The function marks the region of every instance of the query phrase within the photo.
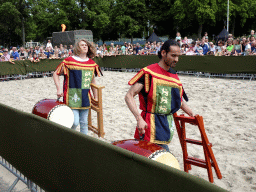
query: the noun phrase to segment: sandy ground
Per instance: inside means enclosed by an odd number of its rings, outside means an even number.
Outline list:
[[[197,77],[193,76],[183,76],[179,75],[189,99],[188,105],[193,109],[194,113],[203,116],[206,130],[209,140],[213,146],[213,151],[221,171],[223,178],[219,181],[214,171],[214,183],[219,186],[230,191],[239,192],[243,192],[256,191],[256,117],[255,119],[256,109],[255,97],[256,89],[256,81],[208,78]],[[133,138],[134,130],[137,123],[125,104],[124,97],[129,87],[127,83],[136,73],[130,72],[112,72],[104,71],[104,77],[96,78],[97,84],[105,86],[103,90],[103,105],[105,138],[100,140],[108,142]],[[0,102],[26,112],[30,113],[34,105],[40,100],[45,98],[52,99],[56,98],[56,90],[52,77],[21,80],[16,80],[5,82],[0,82]],[[169,147],[174,156],[178,159],[181,167],[183,168],[182,152],[177,133],[175,135]],[[0,191],[4,191],[7,187],[11,185],[15,178],[9,174],[3,167],[0,167]],[[188,152],[190,156],[203,158],[203,154],[202,147],[194,145],[188,145]],[[192,166],[191,174],[202,178],[208,181],[207,169]],[[191,125],[187,125],[187,137],[195,139],[200,139],[200,134],[197,127]],[[15,189],[17,191],[27,191],[20,181]],[[89,135],[98,138],[94,133],[90,132]]]

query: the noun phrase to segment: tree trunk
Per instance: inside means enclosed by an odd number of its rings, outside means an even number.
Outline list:
[[[231,32],[233,35],[234,37],[235,35],[234,36],[235,27],[235,16],[232,20],[232,27]]]
[[[201,39],[202,30],[203,26],[202,24],[199,24],[198,31],[198,38]]]
[[[23,47],[25,47],[25,33],[24,20],[24,16],[22,19],[22,37]]]

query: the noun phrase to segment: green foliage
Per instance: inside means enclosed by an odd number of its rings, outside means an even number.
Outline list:
[[[190,36],[197,33],[200,37],[202,30],[217,34],[223,29],[227,16],[227,1],[219,0],[123,0],[6,0],[0,0],[0,12],[2,13],[0,23],[0,44],[14,45],[22,43],[22,26],[25,27],[26,42],[30,40],[44,42],[47,37],[51,37],[53,32],[61,31],[61,24],[65,24],[67,27],[66,31],[82,29],[93,30],[94,40],[103,39],[101,40],[115,39],[122,37],[140,37],[148,32],[155,32],[160,36],[164,36],[175,37],[176,31],[181,31],[183,36]],[[256,0],[230,0],[229,8],[230,28],[238,34],[242,35],[249,32],[251,29],[256,28],[255,15],[256,17]]]

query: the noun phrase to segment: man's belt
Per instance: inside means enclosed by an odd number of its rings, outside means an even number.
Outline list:
[[[164,116],[172,115],[172,113],[167,114],[155,113],[150,112],[142,110],[146,113],[149,113],[157,115]]]

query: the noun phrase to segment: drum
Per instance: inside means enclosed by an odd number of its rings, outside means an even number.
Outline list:
[[[37,102],[33,108],[32,113],[39,116],[64,126],[71,128],[74,122],[74,115],[72,109],[66,105],[62,102],[57,100],[51,99],[44,99],[38,102]]]
[[[180,168],[179,164],[177,160],[171,153],[166,151],[165,149],[158,145],[147,141],[142,140],[138,141],[139,140],[135,140],[129,139],[131,140],[126,140],[116,141],[112,143],[114,145],[133,152],[148,158],[167,165],[180,170]]]

